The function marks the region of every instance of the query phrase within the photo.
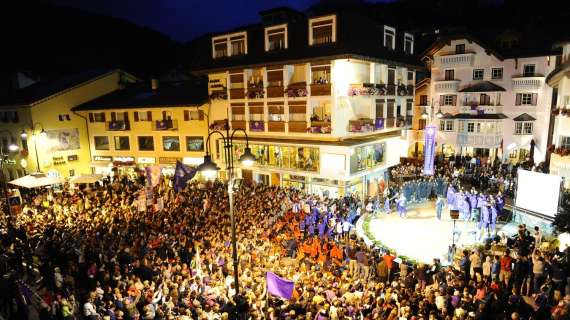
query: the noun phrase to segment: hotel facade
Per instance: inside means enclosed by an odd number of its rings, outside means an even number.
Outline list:
[[[211,37],[211,49],[203,69],[198,72],[208,76],[208,91],[211,101],[211,126],[221,128],[227,119],[231,129],[244,129],[249,137],[249,144],[258,161],[253,168],[239,168],[240,177],[267,184],[296,187],[313,193],[335,197],[351,194],[374,196],[389,167],[396,165],[407,152],[407,145],[403,131],[412,123],[415,74],[422,67],[414,62],[414,36],[388,25],[378,25],[361,17],[339,14],[309,17],[288,8],[260,12],[262,23]],[[237,132],[233,151],[237,157],[243,152],[246,144],[242,134]],[[211,149],[216,162],[223,162],[221,141],[212,141]],[[367,42],[351,35],[355,32],[366,32],[371,38]]]

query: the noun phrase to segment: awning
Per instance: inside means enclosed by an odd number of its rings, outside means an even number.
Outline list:
[[[520,115],[514,118],[513,117],[513,121],[534,121],[537,119],[533,117],[526,113],[524,113]]]
[[[71,183],[78,184],[83,184],[94,183],[101,180],[104,176],[100,174],[90,174],[88,175],[82,175],[74,177],[70,180]]]
[[[8,183],[18,186],[28,188],[35,188],[47,186],[56,184],[60,184],[63,182],[61,178],[57,177],[49,176],[44,173],[33,173],[11,181]]]
[[[461,92],[488,92],[507,91],[502,87],[489,81],[483,81],[466,87],[458,91]]]

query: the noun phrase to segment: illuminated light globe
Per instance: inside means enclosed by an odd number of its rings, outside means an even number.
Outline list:
[[[243,155],[242,156],[241,155],[239,160],[242,165],[246,167],[250,167],[251,166],[255,163],[256,159],[254,155],[252,153],[250,148],[248,147],[246,147]]]
[[[24,139],[28,138],[27,137],[27,134],[23,129],[21,133],[21,138]]]
[[[43,128],[42,130],[39,135],[40,135],[40,137],[44,139],[47,138],[47,133]]]
[[[14,144],[16,143],[11,143],[8,147],[9,151],[12,151],[13,152],[18,150],[19,149],[18,145]]]
[[[205,155],[204,158],[204,162],[197,167],[198,170],[208,179],[213,179],[216,177],[217,173],[220,169],[216,164],[217,163],[213,162],[210,155]]]

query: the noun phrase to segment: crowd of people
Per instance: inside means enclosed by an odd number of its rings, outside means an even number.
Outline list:
[[[443,266],[436,260],[430,265],[406,263],[393,252],[368,246],[353,232],[364,204],[354,196],[331,199],[308,194],[297,189],[244,183],[234,193],[237,239],[239,287],[234,284],[228,189],[223,182],[191,182],[182,192],[176,193],[166,178],[149,193],[142,176],[133,180],[122,177],[106,180],[103,184],[81,189],[64,188],[60,194],[42,192],[26,195],[22,212],[10,217],[3,215],[0,252],[2,256],[2,293],[4,310],[9,309],[8,319],[304,319],[308,320],[391,319],[568,319],[570,305],[570,291],[562,253],[540,253],[524,228],[520,231],[512,254],[508,251],[502,256],[486,256],[482,251],[464,252],[456,268]],[[291,299],[283,299],[267,293],[265,273],[270,271],[295,283]],[[145,203],[140,202],[141,192],[146,194]]]

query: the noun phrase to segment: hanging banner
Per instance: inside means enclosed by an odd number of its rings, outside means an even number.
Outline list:
[[[436,126],[432,125],[425,126],[424,135],[425,140],[424,141],[424,175],[434,175],[435,171],[434,164],[435,155],[436,147],[435,149],[436,137]]]

